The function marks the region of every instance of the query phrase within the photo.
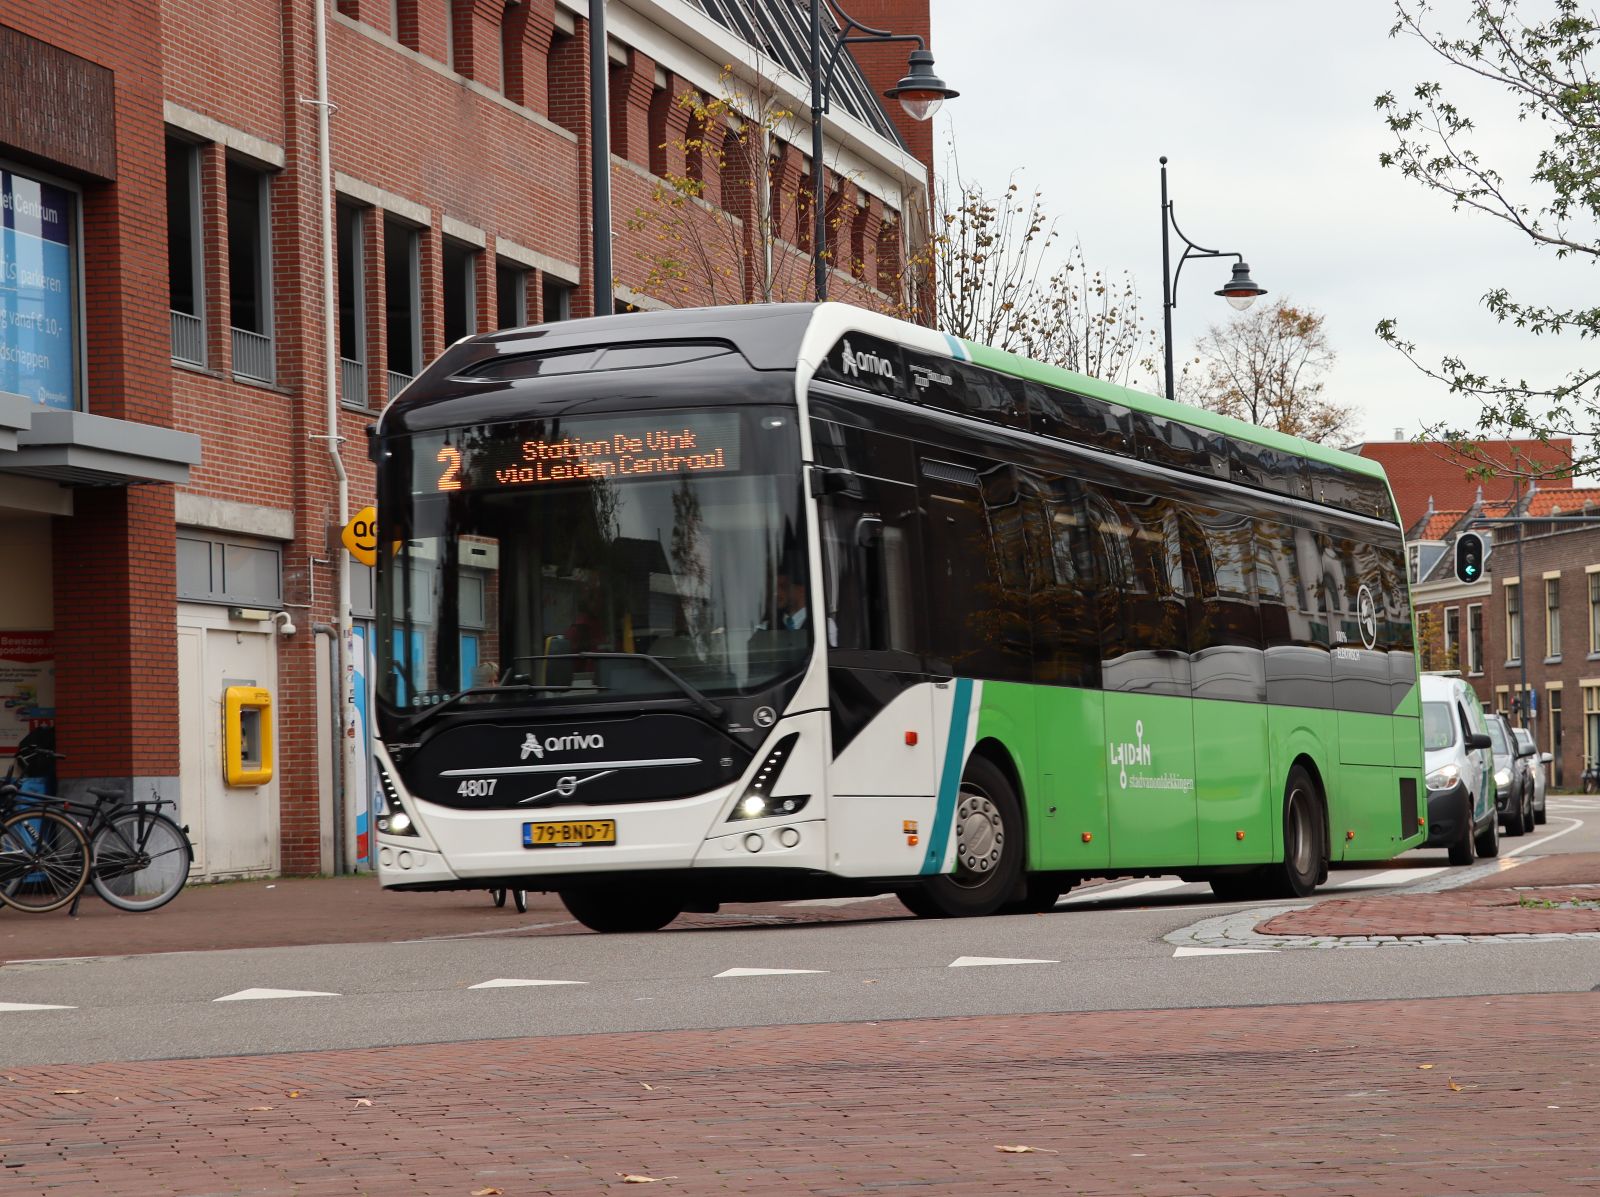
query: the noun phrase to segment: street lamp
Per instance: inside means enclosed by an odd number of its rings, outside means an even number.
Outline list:
[[[1250,277],[1248,265],[1239,253],[1228,253],[1203,248],[1190,241],[1177,226],[1167,188],[1167,158],[1160,157],[1161,170],[1162,238],[1163,256],[1163,305],[1165,340],[1165,373],[1166,397],[1175,399],[1174,366],[1172,338],[1172,311],[1176,305],[1175,292],[1183,264],[1192,257],[1198,259],[1231,257],[1236,259],[1229,283],[1213,293],[1226,299],[1235,310],[1242,311],[1250,307],[1257,297],[1267,292]],[[1168,232],[1169,225],[1186,247],[1179,261],[1176,274],[1171,271]]]
[[[836,0],[811,0],[810,53],[812,132],[813,251],[816,300],[827,300],[827,235],[823,177],[823,117],[829,109],[830,91],[839,60],[845,45],[868,42],[914,41],[917,47],[909,54],[907,74],[884,95],[899,100],[905,112],[918,122],[930,119],[946,99],[959,95],[933,72],[933,57],[920,35],[901,35],[863,25],[843,11]],[[838,26],[824,62],[824,35],[822,21],[824,3]],[[853,30],[861,36],[850,36]]]

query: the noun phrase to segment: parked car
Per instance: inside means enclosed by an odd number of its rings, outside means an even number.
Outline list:
[[[1520,836],[1532,830],[1534,825],[1529,758],[1521,755],[1510,719],[1503,714],[1491,713],[1486,716],[1487,730],[1492,743],[1497,813],[1506,834]]]
[[[1514,733],[1522,754],[1530,758],[1530,770],[1533,786],[1535,823],[1541,825],[1547,822],[1546,800],[1548,767],[1553,761],[1552,753],[1538,753],[1532,733],[1528,728],[1514,728]]]
[[[1493,773],[1492,744],[1485,717],[1474,691],[1461,677],[1425,672],[1420,679],[1429,832],[1426,847],[1447,847],[1451,864],[1470,864],[1475,856],[1494,857],[1499,855],[1500,839]]]

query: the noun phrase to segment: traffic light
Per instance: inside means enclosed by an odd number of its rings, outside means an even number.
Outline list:
[[[1455,574],[1459,581],[1469,583],[1479,581],[1483,572],[1485,555],[1483,538],[1480,534],[1468,531],[1460,534],[1455,543]]]

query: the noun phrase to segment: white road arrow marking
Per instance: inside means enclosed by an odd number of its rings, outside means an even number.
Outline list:
[[[714,979],[736,977],[808,974],[815,974],[824,973],[828,970],[749,968],[731,968],[715,975]]]
[[[1223,948],[1195,947],[1177,947],[1173,954],[1174,958],[1202,956],[1222,956],[1252,954],[1277,954],[1277,949]]]
[[[1100,886],[1067,896],[1057,905],[1069,905],[1088,902],[1125,899],[1158,894],[1182,888],[1191,883],[1175,879],[1155,879],[1114,886]]]
[[[536,979],[496,978],[468,987],[474,990],[500,988],[519,987],[582,985],[588,983],[583,981]]]
[[[34,1004],[0,1002],[0,1012],[20,1012],[50,1010],[66,1010],[77,1009],[73,1006],[65,1005]]]
[[[215,1002],[265,1000],[327,996],[342,996],[338,994],[320,991],[302,991],[266,988],[250,988],[214,999]]]
[[[949,968],[1040,964],[1049,964],[1060,963],[1056,960],[1019,958],[999,958],[968,956],[963,956],[950,963]]]
[[[1416,881],[1420,881],[1447,871],[1445,867],[1393,869],[1339,882],[1331,888],[1344,889],[1372,888],[1404,885]]]

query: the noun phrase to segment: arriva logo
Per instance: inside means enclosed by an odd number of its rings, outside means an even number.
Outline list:
[[[1120,784],[1122,789],[1128,789],[1128,766],[1149,767],[1153,762],[1152,746],[1143,740],[1144,729],[1142,719],[1135,722],[1135,741],[1108,743],[1108,751],[1109,763],[1120,766]]]
[[[842,343],[842,355],[843,371],[845,375],[870,374],[893,380],[894,374],[892,364],[889,360],[870,351],[854,352],[847,338]]]
[[[542,760],[547,752],[579,751],[604,749],[605,745],[603,735],[596,733],[581,734],[575,733],[559,736],[550,736],[541,741],[535,733],[528,733],[521,747],[521,759],[526,761],[530,755]]]

